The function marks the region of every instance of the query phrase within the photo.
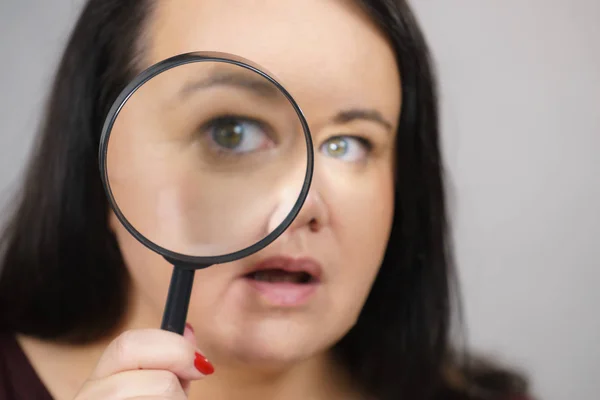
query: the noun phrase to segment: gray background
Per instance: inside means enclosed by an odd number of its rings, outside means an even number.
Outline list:
[[[600,398],[600,314],[596,309],[600,302],[600,239],[600,155],[600,31],[600,0],[413,0],[414,5],[433,48],[441,79],[444,141],[453,194],[453,217],[458,260],[462,278],[470,342],[475,348],[522,366],[532,375],[535,390],[542,400],[595,400]],[[5,203],[16,184],[30,146],[48,84],[61,49],[82,0],[0,0],[0,84],[0,201]]]

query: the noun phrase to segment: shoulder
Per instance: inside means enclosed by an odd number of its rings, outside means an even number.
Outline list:
[[[530,392],[528,381],[523,373],[507,367],[499,365],[488,360],[471,358],[467,365],[453,365],[445,367],[443,388],[434,400],[537,400]]]
[[[14,335],[0,331],[0,399],[5,400],[29,399],[52,400],[52,398],[43,384],[24,353]]]
[[[0,333],[0,398],[9,400],[16,399],[16,394],[13,375],[11,365],[12,354],[14,353],[15,340],[12,336],[4,333]]]
[[[447,387],[438,392],[433,400],[538,400],[526,393],[510,393],[506,391],[492,390],[486,390],[485,388],[473,387],[465,389],[459,389]]]

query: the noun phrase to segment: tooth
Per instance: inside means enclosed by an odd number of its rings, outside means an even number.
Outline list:
[[[278,282],[303,283],[306,281],[304,274],[293,273],[289,273],[277,271],[258,271],[253,274],[253,278],[258,281],[269,282],[275,283]]]
[[[264,272],[257,272],[255,275],[255,279],[259,281],[264,281],[269,282],[270,280],[270,275]]]

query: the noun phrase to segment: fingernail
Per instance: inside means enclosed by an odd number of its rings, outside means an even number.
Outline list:
[[[197,352],[195,354],[195,358],[194,365],[196,369],[204,375],[210,375],[214,372],[214,368],[210,362],[201,354]]]
[[[187,323],[185,324],[187,325],[185,325],[187,329],[191,331],[193,333],[195,333],[194,329],[191,324]]]

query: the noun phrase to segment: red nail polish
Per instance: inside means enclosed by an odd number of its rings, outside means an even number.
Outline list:
[[[196,351],[195,356],[194,367],[200,372],[205,375],[209,375],[213,373],[214,372],[214,368],[210,362],[202,355]]]

